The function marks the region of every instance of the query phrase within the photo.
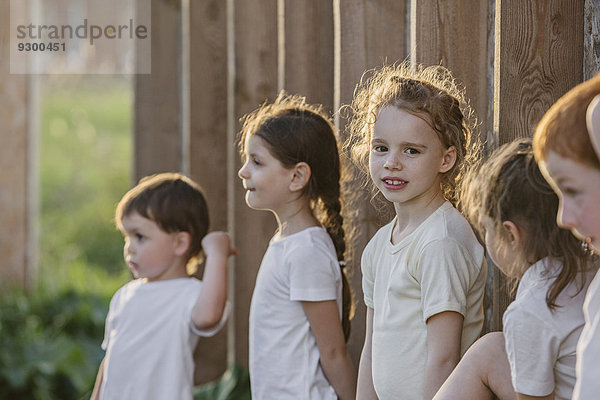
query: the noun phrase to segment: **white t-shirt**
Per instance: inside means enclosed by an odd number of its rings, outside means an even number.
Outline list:
[[[413,232],[396,245],[391,243],[392,231],[397,217],[390,223],[380,229],[366,246],[362,258],[363,287],[365,304],[373,310],[372,363],[373,383],[379,399],[423,399],[424,375],[427,356],[427,333],[426,322],[429,317],[445,311],[456,311],[464,316],[461,345],[461,354],[479,337],[483,323],[483,299],[487,270],[484,252],[467,221],[448,201],[435,211]]]
[[[577,380],[573,396],[573,400],[594,400],[600,398],[600,273],[597,273],[589,287],[584,304],[583,309],[585,320],[585,325],[577,346]]]
[[[276,400],[295,399],[337,399],[335,392],[327,380],[319,363],[320,356],[315,337],[311,331],[309,322],[300,301],[318,301],[337,300],[341,319],[342,293],[341,272],[334,246],[325,229],[321,227],[311,227],[277,241],[271,241],[260,266],[251,302],[249,326],[249,363],[252,397],[259,400],[272,399]]]
[[[591,272],[570,283],[556,298],[555,303],[559,306],[552,311],[546,306],[546,292],[560,271],[561,264],[555,260],[543,259],[531,266],[524,274],[519,284],[515,301],[510,304],[503,316],[503,328],[507,354],[510,366],[513,386],[516,392],[531,396],[546,396],[553,392],[556,400],[570,399],[575,383],[576,346],[584,324],[582,308],[586,290],[593,275]],[[585,282],[584,289],[577,294],[582,278]]]
[[[140,400],[193,399],[193,373],[194,367],[193,352],[199,336],[212,336],[224,325],[229,307],[227,306],[222,319],[215,327],[207,330],[198,330],[191,319],[191,312],[200,292],[202,284],[199,280],[192,278],[173,279],[149,282],[139,279],[127,283],[117,291],[111,300],[105,328],[105,336],[101,347],[106,350],[103,369],[103,377],[100,395],[103,400],[114,399]]]

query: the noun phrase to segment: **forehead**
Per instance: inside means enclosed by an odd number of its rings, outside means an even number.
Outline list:
[[[373,132],[372,139],[378,139],[407,141],[427,144],[428,143],[441,143],[437,133],[429,124],[425,119],[427,117],[415,114],[394,106],[385,106],[379,112],[373,128]]]
[[[540,168],[544,175],[555,190],[566,185],[576,185],[587,188],[594,191],[600,190],[600,170],[570,158],[563,156],[558,153],[550,150],[545,160],[540,163]]]
[[[121,222],[122,229],[126,231],[152,229],[157,227],[157,224],[153,221],[140,215],[137,211],[133,211],[123,216]]]
[[[268,154],[268,149],[267,144],[264,139],[256,135],[246,135],[244,143],[244,150],[246,154],[255,153],[260,153],[267,152]]]

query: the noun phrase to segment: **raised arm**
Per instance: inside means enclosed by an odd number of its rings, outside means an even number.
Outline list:
[[[356,371],[348,353],[339,317],[338,305],[334,299],[329,301],[320,301],[316,302],[304,301],[302,303],[304,310],[310,323],[311,329],[316,339],[320,355],[320,363],[323,369],[325,375],[337,394],[339,399],[344,400],[355,399],[356,393]]]
[[[372,361],[371,357],[372,353],[373,311],[372,307],[367,307],[366,318],[366,325],[365,340],[360,360],[359,367],[357,390],[357,399],[364,400],[375,400],[378,398],[374,388],[372,376]]]
[[[202,241],[202,246],[206,257],[204,274],[203,275],[203,286],[197,301],[192,311],[192,320],[198,329],[207,329],[216,325],[221,319],[225,307],[227,296],[227,261],[229,256],[237,254],[237,250],[232,248],[230,239],[227,233],[218,231],[207,234]]]
[[[426,323],[427,327],[427,356],[425,372],[424,395],[424,399],[431,400],[447,378],[459,362],[461,353],[461,337],[462,333],[463,317],[460,313],[450,311],[446,311],[434,315],[429,318]]]

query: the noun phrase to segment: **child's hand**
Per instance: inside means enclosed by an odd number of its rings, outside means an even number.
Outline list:
[[[215,231],[209,233],[203,238],[201,243],[206,257],[215,256],[220,255],[226,258],[232,255],[237,255],[238,250],[231,246],[231,241],[229,235],[225,232],[219,231]]]

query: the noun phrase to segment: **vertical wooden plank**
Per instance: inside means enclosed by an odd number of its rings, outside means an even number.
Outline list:
[[[241,0],[234,3],[233,25],[235,42],[235,68],[236,78],[234,94],[234,115],[236,120],[256,108],[266,100],[272,101],[277,93],[277,0],[258,0],[250,2]],[[234,358],[238,364],[248,367],[248,319],[250,302],[258,269],[269,240],[276,230],[275,218],[270,213],[248,209],[244,199],[245,193],[241,184],[235,175],[228,178],[237,180],[232,195],[227,201],[233,202],[234,228],[236,243],[240,255],[235,260],[235,294],[234,307],[235,339]],[[236,172],[241,166],[240,158],[236,156]],[[236,132],[242,127],[238,122]]]
[[[407,56],[406,25],[406,2],[402,0],[376,0],[372,1],[354,0],[336,0],[334,11],[337,22],[336,35],[339,42],[339,52],[336,56],[336,65],[337,75],[334,83],[338,89],[336,94],[335,109],[340,105],[351,103],[355,87],[365,70],[380,66],[385,62],[391,63],[404,60]],[[364,341],[365,325],[365,308],[361,283],[360,258],[365,245],[381,225],[386,221],[382,221],[369,202],[370,194],[360,187],[356,173],[348,162],[346,166],[353,177],[346,185],[346,189],[354,194],[351,198],[345,198],[345,227],[347,234],[354,230],[351,236],[351,249],[347,262],[351,277],[350,282],[355,296],[356,312],[352,325],[352,332],[348,345],[352,359],[357,366]],[[343,132],[346,121],[340,119],[338,128]]]
[[[519,137],[531,137],[536,124],[551,105],[568,90],[583,80],[583,20],[584,0],[565,1],[553,0],[542,2],[534,0],[496,0],[494,117],[493,126],[496,142],[502,144]],[[495,279],[494,288],[494,315],[493,328],[499,331],[502,327],[502,314],[511,300],[504,289],[502,279]],[[496,272],[497,278],[500,278],[500,273]]]
[[[428,65],[442,65],[450,69],[457,80],[465,86],[467,95],[480,121],[485,121],[488,105],[488,88],[487,81],[489,57],[488,50],[488,5],[487,1],[441,0],[411,0],[411,61]]]
[[[227,230],[227,187],[227,179],[237,179],[237,177],[227,177],[227,155],[233,145],[227,141],[227,75],[223,72],[227,70],[226,2],[204,2],[190,1],[190,8],[190,141],[190,176],[204,188],[208,204],[212,230]],[[224,329],[212,338],[200,338],[195,354],[196,366],[195,379],[197,383],[212,381],[220,376],[227,366],[227,329]]]
[[[36,193],[30,193],[31,163],[29,125],[29,75],[10,75],[10,0],[0,0],[0,55],[0,117],[3,122],[0,127],[0,193],[0,251],[3,259],[0,269],[0,285],[15,284],[21,286],[29,286],[32,276],[29,267],[29,251],[30,232],[28,228],[31,223],[29,202]]]
[[[328,112],[333,112],[333,47],[334,43],[333,6],[331,1],[315,0],[298,1],[294,0],[279,1],[284,9],[283,27],[279,26],[281,36],[283,28],[284,46],[279,47],[284,53],[284,65],[283,88],[289,93],[305,95],[309,103],[322,103]]]
[[[180,112],[181,108],[180,93],[180,40],[181,8],[179,0],[151,0],[151,21],[152,31],[151,54],[151,74],[138,74],[135,78],[134,137],[134,172],[135,180],[147,175],[160,172],[181,170],[181,129]]]
[[[496,11],[495,108],[494,121],[494,131],[502,144],[515,138],[531,136],[536,125],[547,110],[558,98],[571,88],[582,81],[583,39],[583,20],[584,0],[565,1],[553,0],[541,2],[533,0],[498,0]]]
[[[588,80],[600,72],[600,3],[596,0],[585,0],[584,21],[584,80]]]

